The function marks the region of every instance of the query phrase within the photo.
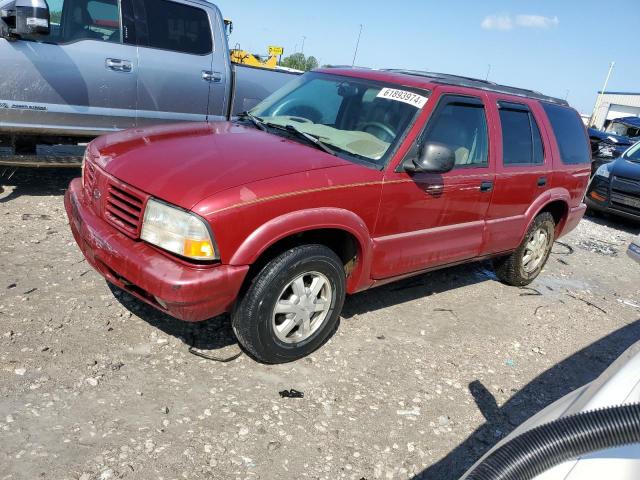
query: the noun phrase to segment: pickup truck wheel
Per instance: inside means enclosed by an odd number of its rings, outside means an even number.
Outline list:
[[[539,274],[543,268],[550,254],[554,242],[555,222],[551,213],[544,212],[536,217],[530,226],[521,244],[511,255],[494,260],[494,269],[498,278],[506,284],[514,286],[524,286],[532,282]]]
[[[272,260],[253,278],[250,285],[232,312],[232,326],[241,345],[256,359],[265,363],[284,363],[304,357],[315,350],[325,342],[337,327],[345,296],[345,276],[343,264],[333,251],[322,245],[304,245],[290,249]]]

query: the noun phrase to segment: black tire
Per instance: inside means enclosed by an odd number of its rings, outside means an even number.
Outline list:
[[[512,254],[494,260],[494,269],[497,277],[503,282],[512,286],[524,286],[529,284],[537,277],[544,267],[551,252],[554,240],[555,230],[555,222],[553,217],[549,212],[544,212],[535,217],[518,248]],[[540,229],[544,230],[548,236],[548,242],[544,254],[539,263],[534,269],[527,271],[524,265],[524,259],[527,249],[527,245],[531,240],[533,235]]]
[[[241,345],[256,359],[262,362],[272,364],[289,362],[306,356],[321,346],[336,331],[339,321],[339,316],[344,303],[346,278],[342,262],[333,251],[322,245],[313,244],[295,247],[281,254],[269,262],[252,278],[251,282],[232,312],[232,326]],[[318,272],[326,277],[331,288],[330,305],[328,312],[319,326],[309,337],[299,342],[285,344],[275,333],[273,323],[274,308],[284,290],[294,279],[309,272]]]

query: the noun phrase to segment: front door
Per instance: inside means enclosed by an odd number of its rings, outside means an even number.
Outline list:
[[[385,178],[379,218],[375,232],[373,278],[380,279],[422,270],[475,257],[481,250],[485,225],[485,216],[491,200],[494,176],[494,167],[489,145],[489,132],[484,97],[463,95],[443,88],[433,93],[432,101],[436,106],[423,132],[418,137],[416,148],[409,150],[409,155],[416,153],[425,142],[437,142],[447,145],[456,155],[456,165],[452,171],[442,174],[389,171]]]
[[[208,10],[189,3],[165,0],[135,0],[135,6],[140,69],[137,90],[138,107],[137,124],[144,125],[180,121],[207,121],[209,111],[210,89],[214,92],[213,98],[219,96],[218,90],[223,89],[227,81],[227,73],[213,67],[215,54],[227,46],[214,41],[212,26],[217,24],[217,19],[211,18]],[[228,58],[226,62],[214,64],[226,66]]]
[[[127,44],[133,26],[128,26],[122,11],[127,9],[127,1],[109,0],[48,0],[51,18],[51,35],[22,39],[12,42],[0,39],[2,56],[0,72],[0,123],[9,128],[22,130],[37,125],[52,133],[76,135],[94,135],[134,126],[135,118],[137,63],[136,46]]]

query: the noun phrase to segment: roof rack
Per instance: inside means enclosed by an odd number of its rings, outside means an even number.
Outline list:
[[[484,80],[469,77],[440,73],[415,70],[399,69],[382,69],[382,71],[428,78],[431,82],[458,86],[475,88],[495,92],[535,99],[562,105],[569,105],[566,100],[548,96],[536,91],[507,86]]]

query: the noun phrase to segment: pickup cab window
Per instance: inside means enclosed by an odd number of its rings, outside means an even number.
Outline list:
[[[202,9],[171,1],[161,0],[143,0],[146,16],[146,35],[141,31],[141,44],[149,47],[183,53],[199,55],[205,55],[212,52],[213,44],[211,34],[211,27],[207,13]]]
[[[48,0],[50,11],[50,33],[46,38],[38,37],[23,37],[24,40],[46,41],[47,43],[64,44],[82,40],[94,40],[117,43],[121,42],[121,18],[118,0]]]
[[[308,73],[279,90],[252,109],[250,113],[274,134],[290,135],[292,130],[297,130],[320,141],[342,157],[352,160],[362,160],[380,165],[384,164],[427,100],[429,92],[389,85],[363,79]],[[291,137],[298,139],[300,135]]]

